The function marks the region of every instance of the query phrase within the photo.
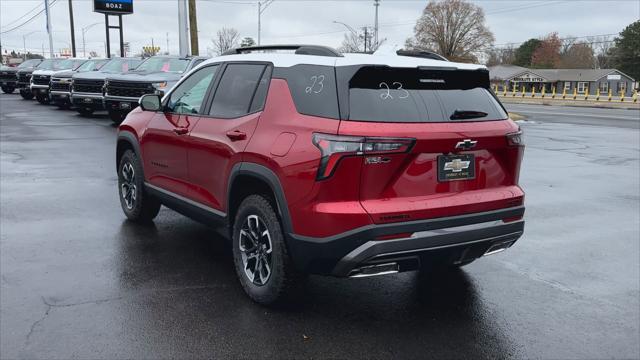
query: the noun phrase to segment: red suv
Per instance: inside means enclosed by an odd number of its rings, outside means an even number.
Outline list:
[[[220,227],[231,242],[237,274],[246,293],[257,302],[268,304],[280,301],[296,290],[306,273],[345,277],[360,277],[393,273],[438,265],[465,265],[482,256],[508,249],[523,234],[524,194],[517,181],[524,148],[521,131],[490,90],[489,74],[485,66],[449,62],[434,54],[402,52],[391,55],[343,54],[321,46],[290,46],[242,48],[209,60],[194,69],[164,96],[145,95],[119,128],[117,147],[118,192],[125,215],[133,221],[151,221],[158,213],[161,204],[204,223]]]

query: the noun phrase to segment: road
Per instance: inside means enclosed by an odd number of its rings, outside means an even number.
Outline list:
[[[154,225],[145,227],[126,222],[116,196],[115,158],[115,129],[105,116],[90,119],[3,93],[0,97],[0,358],[250,358],[501,358],[640,358],[640,247],[640,151],[639,131],[628,125],[627,113],[602,111],[564,108],[508,106],[529,116],[521,125],[528,143],[520,182],[527,193],[526,231],[522,239],[508,251],[482,259],[461,270],[429,274],[407,273],[364,279],[309,278],[305,296],[298,305],[283,309],[269,309],[254,304],[245,296],[235,277],[229,250],[212,230],[163,207]],[[583,118],[584,125],[559,122],[580,122],[577,112],[602,117],[603,126],[592,126],[597,118]],[[554,111],[574,114],[569,116],[553,115]]]
[[[550,123],[562,123],[599,126],[627,128],[632,129],[640,129],[640,110],[613,109],[561,106],[551,106],[537,105],[506,103],[505,106],[509,111],[524,115],[535,121]]]

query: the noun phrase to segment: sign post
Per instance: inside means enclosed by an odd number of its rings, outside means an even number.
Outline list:
[[[119,29],[120,56],[125,57],[125,50],[123,32],[122,15],[133,14],[133,0],[93,0],[94,6],[94,12],[103,13],[105,17],[106,45],[107,57],[111,58],[110,47],[110,29]],[[118,16],[118,26],[113,26],[109,25],[109,16],[111,15]]]

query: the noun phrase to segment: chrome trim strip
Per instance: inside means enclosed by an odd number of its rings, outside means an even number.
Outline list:
[[[51,90],[50,93],[52,95],[66,95],[70,96],[70,92],[63,91]]]
[[[31,84],[31,88],[44,88],[48,89],[49,87],[49,85],[45,85]]]
[[[227,214],[219,210],[210,207],[192,200],[185,197],[151,184],[145,181],[145,186],[162,193],[199,208],[206,211],[210,212],[218,216],[222,217],[226,217]]]
[[[112,96],[106,94],[105,93],[104,98],[105,100],[120,101],[136,102],[136,104],[139,100],[139,98],[133,97]]]

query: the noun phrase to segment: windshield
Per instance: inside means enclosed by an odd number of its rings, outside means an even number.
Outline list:
[[[61,61],[57,59],[44,59],[37,67],[38,70],[53,70],[55,65],[59,62]]]
[[[19,65],[18,68],[24,68],[36,66],[41,60],[37,59],[32,59],[24,62]]]
[[[508,117],[498,102],[490,92],[488,73],[484,71],[421,69],[363,67],[357,71],[348,83],[349,119],[357,121],[398,122],[434,122],[500,120]]]
[[[85,62],[87,60],[81,59],[68,59],[61,61],[53,67],[55,68],[53,69],[59,70],[74,69]]]
[[[189,63],[188,59],[171,58],[159,57],[151,57],[145,61],[136,68],[136,71],[159,72],[176,72],[181,73],[185,71]]]
[[[106,72],[114,72],[112,73],[126,72],[130,70],[134,69],[143,61],[140,59],[128,59],[116,58],[118,59],[113,59],[101,68],[101,71]]]
[[[79,66],[76,70],[79,72],[93,71],[98,70],[108,62],[108,60],[104,59],[97,59],[93,60],[89,60]]]

